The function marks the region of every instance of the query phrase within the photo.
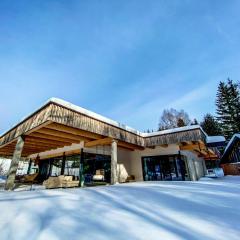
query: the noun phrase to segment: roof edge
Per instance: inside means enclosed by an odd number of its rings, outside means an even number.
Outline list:
[[[198,129],[200,129],[206,138],[208,136],[201,127],[200,125],[193,125],[181,127],[170,129],[148,133],[144,133],[137,130],[124,124],[122,124],[109,118],[103,116],[99,114],[81,107],[61,99],[59,98],[53,97],[49,99],[42,105],[42,106],[26,117],[22,118],[20,122],[14,125],[8,130],[0,135],[0,139],[1,138],[8,133],[28,119],[32,117],[32,116],[40,111],[47,106],[51,104],[51,103],[56,104],[69,109],[83,114],[97,120],[104,122],[108,124],[140,136],[144,138],[157,136],[174,133],[193,130]]]

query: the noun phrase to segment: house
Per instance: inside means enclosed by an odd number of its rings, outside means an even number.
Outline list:
[[[225,174],[230,175],[240,175],[240,134],[234,134],[230,141],[225,149],[224,154],[223,154],[221,159],[220,162]]]
[[[12,158],[11,168],[8,177],[8,188],[12,188],[16,173],[18,163],[21,158],[29,159],[30,169],[32,164],[37,165],[39,169],[39,178],[42,182],[50,176],[63,175],[74,175],[78,180],[85,176],[85,181],[101,169],[106,182],[113,184],[131,179],[136,181],[163,180],[196,180],[205,175],[206,171],[205,161],[214,161],[219,158],[211,148],[207,147],[207,135],[200,126],[196,125],[177,128],[150,133],[143,133],[112,120],[90,111],[57,98],[52,98],[39,109],[27,117],[5,133],[0,138],[0,156]]]
[[[207,136],[206,139],[206,143],[207,147],[214,151],[217,157],[218,158],[214,157],[214,160],[216,161],[205,161],[207,169],[210,169],[219,168],[220,164],[221,152],[225,149],[226,145],[226,140],[224,136]],[[211,158],[208,158],[208,160],[211,160]]]

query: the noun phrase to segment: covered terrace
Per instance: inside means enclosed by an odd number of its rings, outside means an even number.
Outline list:
[[[80,154],[79,176],[81,175],[84,149],[99,146],[109,146],[111,159],[111,184],[117,183],[117,155],[118,149],[123,149],[129,151],[143,151],[146,149],[153,149],[157,146],[168,147],[169,144],[178,144],[180,150],[187,150],[197,152],[199,156],[206,158],[213,158],[217,156],[212,150],[207,148],[205,143],[206,135],[199,126],[192,126],[146,134],[137,131],[131,128],[80,107],[71,104],[60,99],[53,99],[49,100],[46,104],[19,123],[0,137],[0,156],[12,158],[11,165],[5,189],[13,189],[18,163],[21,158],[29,159],[38,163],[42,160],[39,154],[44,152],[48,153],[48,158],[58,155],[63,155]],[[59,154],[53,152],[57,149],[62,149]]]

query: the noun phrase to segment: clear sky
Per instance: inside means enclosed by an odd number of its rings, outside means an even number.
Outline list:
[[[0,0],[0,7],[0,132],[4,131],[40,106],[51,97],[58,97],[133,127],[139,130],[156,129],[163,109],[172,107],[186,110],[192,118],[200,120],[206,112],[215,113],[214,103],[218,82],[229,77],[235,80],[240,80],[240,1],[218,0],[187,1],[137,0],[100,1],[90,0],[68,0],[10,1]]]

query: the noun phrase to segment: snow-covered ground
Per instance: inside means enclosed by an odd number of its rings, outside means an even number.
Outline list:
[[[228,176],[221,179],[207,180],[196,182],[148,182],[124,184],[113,186],[78,189],[37,190],[33,191],[7,192],[0,192],[0,239],[72,239],[165,239],[205,239],[219,240],[223,239],[240,239],[240,177],[232,177]]]

